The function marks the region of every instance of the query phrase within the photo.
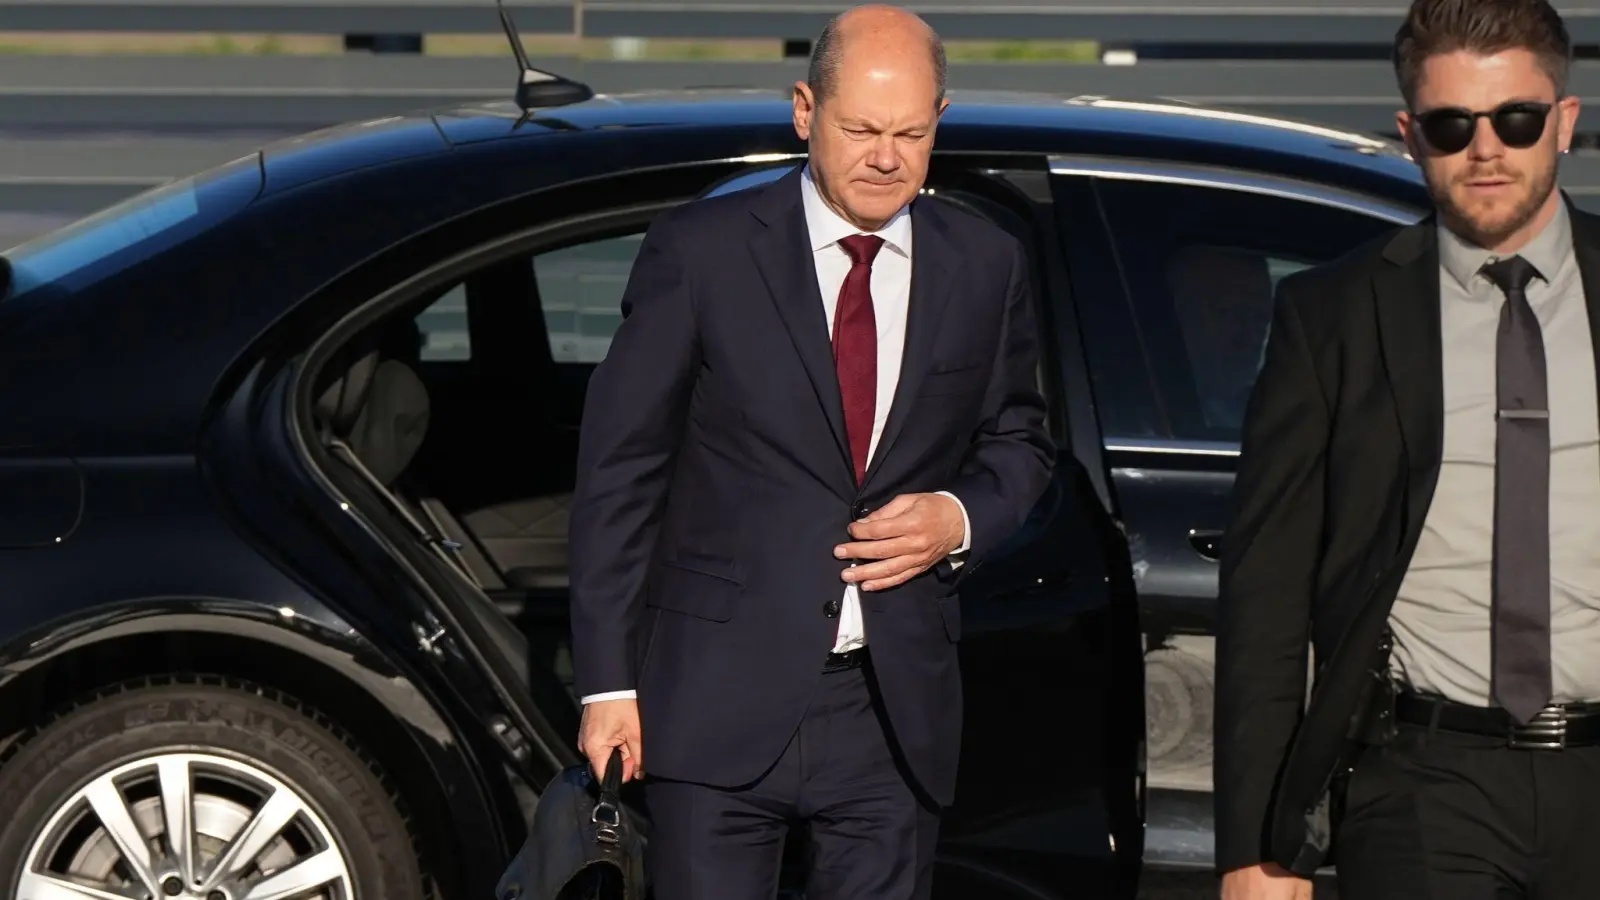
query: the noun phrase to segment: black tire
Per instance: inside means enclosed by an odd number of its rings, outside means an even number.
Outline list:
[[[1148,769],[1158,780],[1161,774],[1188,769],[1208,762],[1212,751],[1212,715],[1214,688],[1214,668],[1205,660],[1183,649],[1163,646],[1146,654],[1146,701],[1148,737]]]
[[[0,896],[15,897],[29,851],[61,804],[98,777],[122,765],[166,753],[204,753],[240,763],[270,775],[295,792],[324,822],[345,862],[357,900],[425,900],[428,896],[411,830],[396,798],[379,771],[338,727],[302,705],[273,692],[236,683],[213,681],[144,681],[105,690],[66,709],[24,738],[0,766]]]

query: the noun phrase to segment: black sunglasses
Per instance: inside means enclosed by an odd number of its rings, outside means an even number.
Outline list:
[[[1445,154],[1459,153],[1470,145],[1476,132],[1478,118],[1488,118],[1497,136],[1505,146],[1516,149],[1524,149],[1538,142],[1543,135],[1552,105],[1546,102],[1513,101],[1502,104],[1489,112],[1475,112],[1460,108],[1438,108],[1414,115],[1423,136],[1432,147]]]

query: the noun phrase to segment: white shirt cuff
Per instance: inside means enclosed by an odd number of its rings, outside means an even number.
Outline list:
[[[636,699],[637,695],[636,691],[630,690],[625,691],[618,691],[589,695],[581,698],[581,704],[586,705],[593,702],[620,699]]]
[[[970,519],[964,505],[955,495],[946,491],[940,491],[936,494],[950,498],[955,502],[960,510],[963,518],[963,539],[961,545],[956,550],[952,551],[948,558],[954,567],[959,568],[964,561],[965,554],[970,550],[971,532]]]

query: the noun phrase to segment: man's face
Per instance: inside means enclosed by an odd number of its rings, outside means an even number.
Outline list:
[[[863,38],[856,49],[847,51],[832,93],[819,103],[807,84],[795,85],[794,122],[797,134],[809,143],[809,164],[822,196],[835,211],[862,230],[875,230],[918,194],[926,177],[936,125],[948,101],[936,102],[937,89],[932,62],[925,47],[898,52],[885,45],[869,47]]]
[[[1412,155],[1421,167],[1436,205],[1448,226],[1481,245],[1493,249],[1523,242],[1547,221],[1560,197],[1555,192],[1558,154],[1569,146],[1579,107],[1576,97],[1557,98],[1557,87],[1530,50],[1513,49],[1486,56],[1462,50],[1427,58],[1422,67],[1412,110],[1399,112],[1396,121]],[[1516,111],[1502,119],[1514,132],[1520,123],[1527,136],[1497,134],[1492,118],[1479,116],[1470,127],[1457,120],[1466,146],[1458,149],[1431,141],[1423,121],[1431,111],[1453,109],[1482,114],[1516,103],[1549,105],[1547,117],[1529,106],[1511,107]],[[1538,135],[1529,146],[1516,147],[1535,131]]]

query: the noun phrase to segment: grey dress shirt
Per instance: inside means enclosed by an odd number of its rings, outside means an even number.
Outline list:
[[[1464,703],[1488,707],[1490,700],[1490,619],[1496,422],[1496,333],[1504,294],[1478,271],[1493,255],[1439,226],[1444,409],[1443,460],[1435,495],[1426,515],[1420,539],[1389,619],[1395,640],[1391,666],[1400,683]],[[1600,430],[1593,351],[1583,288],[1572,246],[1569,216],[1563,204],[1554,220],[1519,253],[1541,273],[1526,289],[1544,336],[1548,371],[1551,441],[1552,702],[1600,700]]]

